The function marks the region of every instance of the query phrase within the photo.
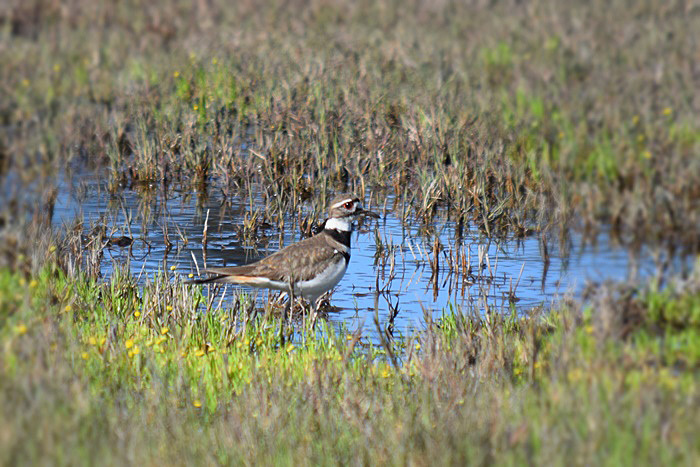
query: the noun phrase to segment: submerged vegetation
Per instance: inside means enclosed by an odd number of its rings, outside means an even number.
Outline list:
[[[678,251],[696,255],[700,249],[700,77],[696,63],[700,8],[686,2],[612,0],[601,6],[554,0],[474,2],[393,1],[239,2],[164,0],[156,3],[12,0],[0,6],[0,415],[0,463],[198,463],[527,463],[693,464],[700,458],[700,265],[683,277],[669,275],[668,263]],[[472,261],[458,240],[444,247],[433,230],[438,222],[451,222],[458,237],[469,227],[494,240],[539,235],[545,262],[548,242],[565,243],[572,228],[590,239],[603,229],[633,252],[645,247],[666,261],[650,284],[607,284],[591,288],[584,297],[526,313],[453,305],[438,320],[427,314],[423,328],[398,335],[391,303],[372,331],[324,323],[313,333],[303,321],[284,323],[269,302],[261,309],[245,294],[222,308],[163,263],[163,271],[140,281],[120,266],[106,279],[100,269],[106,246],[127,247],[139,239],[104,216],[90,224],[57,225],[54,215],[60,183],[68,183],[83,202],[92,195],[80,184],[87,173],[103,181],[117,212],[124,191],[138,193],[143,223],[159,222],[159,202],[181,192],[203,206],[209,196],[221,198],[221,210],[243,210],[236,232],[242,245],[258,245],[262,229],[311,231],[330,193],[353,190],[405,225],[421,225],[433,274],[446,267],[468,277]],[[394,242],[377,236],[376,262],[392,278]],[[165,249],[188,241],[181,232],[164,230]]]

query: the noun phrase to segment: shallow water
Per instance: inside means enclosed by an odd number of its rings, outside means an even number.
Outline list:
[[[598,234],[592,247],[590,240],[585,246],[581,235],[572,233],[565,252],[560,250],[556,242],[549,242],[549,262],[545,261],[540,238],[536,236],[497,242],[487,239],[477,231],[465,230],[460,241],[456,240],[455,226],[450,223],[438,223],[435,227],[442,248],[435,277],[432,266],[434,237],[428,239],[417,227],[405,225],[391,212],[386,212],[379,221],[370,221],[352,235],[352,257],[347,273],[332,295],[331,302],[336,309],[328,318],[336,324],[344,323],[351,329],[361,326],[373,328],[375,308],[379,310],[380,320],[385,320],[391,307],[399,306],[394,328],[402,332],[422,325],[426,312],[437,318],[447,306],[457,305],[478,313],[489,310],[525,312],[536,307],[547,307],[565,296],[579,297],[588,282],[617,281],[648,277],[657,271],[649,253],[632,254],[623,248],[613,246],[605,233]],[[113,247],[106,250],[101,266],[102,275],[110,276],[115,261],[128,262],[132,273],[141,277],[176,266],[175,273],[186,275],[196,273],[195,258],[200,268],[244,264],[276,251],[280,244],[280,232],[274,227],[263,228],[254,246],[245,246],[237,231],[248,208],[248,200],[232,201],[224,207],[222,197],[212,189],[208,196],[194,192],[169,192],[166,199],[158,186],[119,190],[118,196],[110,195],[104,184],[94,175],[60,179],[53,221],[55,225],[67,224],[81,217],[87,229],[93,223],[103,223],[114,238],[123,235],[135,239],[130,248]],[[288,245],[301,239],[298,228],[288,227],[282,236],[284,244]],[[458,269],[450,270],[448,257],[455,258],[458,251],[461,255]],[[205,220],[208,226],[208,241],[206,250],[201,246]],[[382,240],[384,254],[377,255],[376,237]],[[471,274],[463,274],[466,264],[471,264]],[[295,217],[290,217],[286,225],[293,226]],[[173,246],[166,248],[165,234]],[[257,293],[258,300],[263,300],[266,293]]]

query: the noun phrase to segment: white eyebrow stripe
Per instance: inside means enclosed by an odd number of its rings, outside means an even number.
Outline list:
[[[351,198],[349,198],[344,200],[343,200],[333,205],[332,208],[335,208],[340,207],[346,203],[349,202],[353,202],[355,201]]]

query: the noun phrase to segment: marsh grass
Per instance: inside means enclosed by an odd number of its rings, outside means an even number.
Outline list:
[[[251,463],[433,464],[462,463],[697,464],[700,280],[694,276],[637,287],[606,285],[593,289],[583,304],[564,302],[551,309],[518,316],[509,309],[448,308],[440,320],[426,318],[424,330],[401,330],[377,319],[376,331],[337,328],[322,321],[316,333],[299,322],[283,323],[272,302],[261,309],[244,295],[222,310],[211,295],[186,285],[167,265],[167,251],[188,241],[180,231],[164,229],[164,271],[141,281],[119,268],[105,281],[100,267],[112,239],[130,236],[128,212],[121,231],[106,218],[57,228],[53,223],[59,173],[75,186],[87,171],[107,182],[113,212],[124,189],[138,193],[144,226],[153,219],[157,201],[177,191],[204,203],[212,191],[223,195],[222,210],[244,210],[238,235],[245,244],[258,245],[261,230],[297,228],[308,235],[335,191],[354,191],[407,224],[419,225],[425,248],[419,253],[431,270],[461,270],[465,279],[489,266],[481,253],[475,261],[455,244],[440,243],[436,230],[444,220],[494,239],[539,235],[546,259],[547,243],[557,238],[563,246],[570,227],[591,235],[606,227],[619,242],[636,249],[642,244],[698,252],[700,170],[695,31],[700,30],[698,7],[684,2],[613,0],[602,7],[574,2],[296,2],[131,2],[12,0],[0,5],[0,400],[0,464],[166,463],[171,464]],[[393,278],[396,243],[377,234],[377,287]],[[377,301],[385,317],[395,316],[397,303]]]
[[[116,273],[106,283],[83,276],[68,278],[55,264],[49,263],[33,277],[4,270],[0,276],[0,361],[3,429],[0,441],[1,463],[64,463],[109,462],[225,463],[290,462],[349,463],[559,462],[632,464],[693,463],[700,455],[697,444],[700,353],[697,321],[683,315],[700,309],[697,283],[685,282],[663,292],[605,289],[584,310],[572,302],[546,314],[534,312],[530,317],[498,312],[479,317],[476,310],[454,309],[402,339],[374,341],[359,330],[332,327],[321,321],[315,334],[299,329],[281,344],[278,314],[263,312],[251,317],[251,303],[242,296],[233,308],[198,312],[202,292],[162,273],[139,288],[130,276]]]
[[[190,4],[172,1],[148,8],[132,3],[89,5],[77,2],[61,6],[40,1],[9,3],[2,11],[4,39],[2,80],[8,92],[0,110],[7,167],[34,181],[38,173],[47,179],[67,162],[108,168],[114,190],[145,183],[172,185],[178,190],[215,189],[245,200],[253,193],[295,208],[300,199],[324,199],[330,191],[372,192],[377,201],[390,193],[406,201],[411,220],[430,224],[437,215],[478,226],[488,236],[520,235],[552,227],[594,229],[609,223],[622,242],[672,245],[692,250],[697,248],[698,146],[697,74],[692,72],[692,32],[699,27],[697,11],[681,2],[613,2],[601,9],[560,2],[431,5],[427,2],[334,2],[302,5],[200,3],[189,16]],[[278,211],[255,206],[268,223],[280,224]]]

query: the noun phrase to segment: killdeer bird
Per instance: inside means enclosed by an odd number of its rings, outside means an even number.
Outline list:
[[[350,259],[351,247],[351,234],[353,230],[353,221],[362,216],[381,217],[374,212],[362,209],[358,198],[350,195],[340,195],[333,200],[329,209],[329,217],[323,224],[319,233],[312,237],[302,240],[256,262],[247,265],[231,267],[209,268],[203,271],[213,276],[193,281],[195,283],[230,283],[290,292],[293,283],[293,293],[306,299],[315,310],[318,298],[338,284],[345,273]]]

